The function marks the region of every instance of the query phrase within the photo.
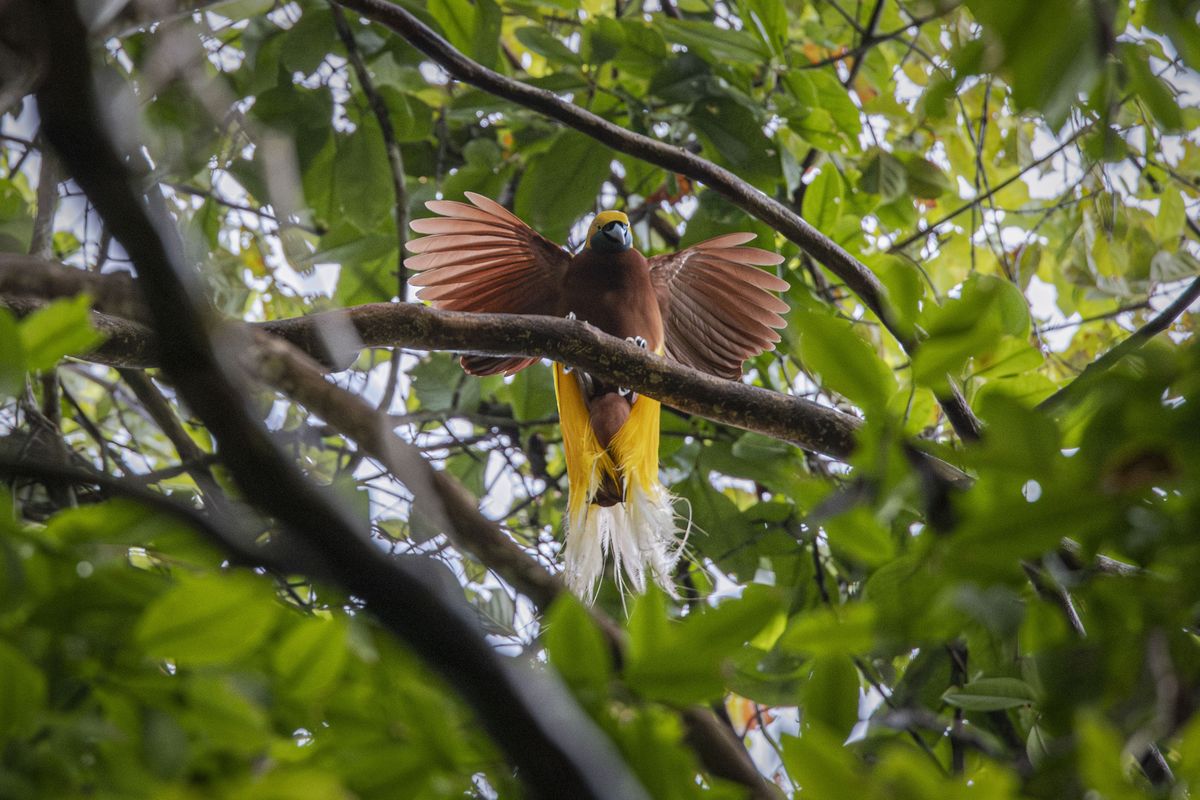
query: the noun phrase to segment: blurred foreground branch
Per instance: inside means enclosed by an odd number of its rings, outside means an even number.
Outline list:
[[[148,304],[164,372],[174,381],[182,398],[215,436],[226,465],[249,501],[278,522],[324,562],[327,578],[363,602],[384,627],[403,640],[462,696],[535,797],[646,798],[647,794],[610,742],[552,676],[522,668],[499,654],[485,641],[453,581],[448,586],[435,562],[423,557],[392,558],[377,547],[359,521],[328,491],[310,483],[248,410],[245,381],[228,354],[244,343],[245,332],[220,323],[196,290],[198,278],[184,257],[181,242],[156,190],[134,176],[114,143],[120,140],[104,117],[96,93],[87,33],[72,0],[24,0],[0,5],[0,26],[10,43],[17,42],[35,88],[43,132],[138,271],[138,283]]]

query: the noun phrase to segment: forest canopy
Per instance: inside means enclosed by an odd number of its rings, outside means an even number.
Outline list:
[[[0,797],[241,798],[1081,798],[1188,797],[1200,784],[1200,352],[1193,309],[1200,295],[1200,3],[1195,0],[339,0],[0,1]],[[578,249],[594,211],[625,211],[639,251],[658,255],[741,230],[782,257],[786,326],[775,349],[747,361],[741,382],[708,377],[569,319],[441,312],[417,301],[404,249],[429,200],[462,200],[468,191],[493,198],[553,242]],[[663,400],[660,472],[692,529],[670,593],[622,594],[609,579],[592,607],[567,592],[560,577],[567,480],[549,359]],[[513,376],[470,377],[457,363],[462,352],[543,359]]]

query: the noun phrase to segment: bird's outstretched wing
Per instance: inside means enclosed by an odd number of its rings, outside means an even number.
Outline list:
[[[409,282],[421,288],[416,295],[439,309],[487,313],[556,314],[562,278],[571,257],[567,251],[542,236],[501,205],[481,195],[467,191],[470,204],[436,199],[425,206],[440,216],[415,220],[410,225],[415,232],[429,235],[409,241],[406,246],[414,254],[405,260],[407,268],[420,273]],[[463,356],[461,363],[468,372],[479,375],[512,374],[538,360],[520,357]]]
[[[732,233],[713,238],[678,252],[649,258],[649,264],[665,326],[665,354],[686,365],[722,377],[735,379],[741,376],[743,361],[766,350],[771,350],[780,337],[776,330],[787,325],[778,313],[787,311],[788,306],[771,292],[788,290],[788,283],[754,266],[778,265],[784,259],[776,253],[744,245],[756,236],[751,233]]]

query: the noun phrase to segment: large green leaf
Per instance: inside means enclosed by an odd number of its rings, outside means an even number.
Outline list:
[[[180,667],[198,667],[233,663],[253,652],[262,644],[276,623],[280,609],[264,579],[242,573],[181,578],[177,585],[149,606],[138,622],[135,633],[139,644],[150,656],[173,659]]]
[[[43,672],[16,648],[0,639],[0,737],[8,737],[30,733],[40,713],[45,710],[47,699],[47,681]]]
[[[799,338],[798,348],[801,359],[807,371],[818,377],[822,384],[866,407],[879,408],[885,406],[897,385],[893,373],[879,357],[874,349],[858,336],[849,322],[819,312],[795,311],[791,316],[795,326],[793,330]]]
[[[495,67],[498,56],[502,17],[500,7],[492,0],[431,0],[427,5],[428,12],[442,28],[446,36],[455,47],[486,67]]]
[[[585,608],[575,597],[564,593],[552,605],[544,620],[544,640],[551,664],[577,693],[588,693],[593,702],[603,697],[613,670],[611,649]]]
[[[89,315],[92,299],[86,295],[79,295],[72,299],[60,300],[34,312],[20,322],[19,332],[26,370],[42,370],[52,368],[64,355],[84,355],[107,338],[93,327]]]
[[[675,703],[694,703],[718,696],[732,670],[732,660],[747,642],[782,612],[780,595],[768,586],[748,586],[740,598],[726,600],[714,608],[697,608],[681,621],[667,621],[665,611],[665,597],[659,589],[653,588],[635,604],[629,623],[630,642],[624,675],[628,684],[645,697]]]
[[[960,687],[952,687],[943,694],[943,699],[949,704],[970,711],[987,711],[1000,710],[1034,704],[1037,700],[1036,694],[1026,682],[1015,678],[1001,677],[979,678]]]
[[[558,242],[565,242],[569,227],[581,216],[595,207],[601,184],[611,173],[612,151],[591,138],[571,130],[558,134],[550,148],[532,159],[519,183],[515,200],[515,212],[544,235]]]

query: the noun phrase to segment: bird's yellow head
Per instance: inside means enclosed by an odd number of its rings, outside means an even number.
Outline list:
[[[624,212],[609,210],[598,213],[591,223],[587,238],[587,247],[602,253],[610,253],[621,252],[628,249],[632,246],[632,237],[629,220]]]

